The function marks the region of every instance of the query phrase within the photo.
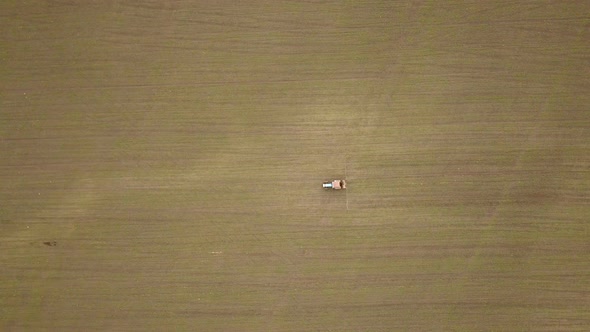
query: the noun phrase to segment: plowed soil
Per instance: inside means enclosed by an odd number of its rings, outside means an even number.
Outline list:
[[[586,1],[113,1],[32,1],[2,1],[0,18],[0,330],[5,331],[478,331],[590,331],[590,2]],[[322,190],[322,181],[346,178],[347,191]]]

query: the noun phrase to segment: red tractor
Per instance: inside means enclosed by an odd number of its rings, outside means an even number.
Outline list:
[[[334,180],[332,181],[323,183],[323,188],[328,189],[340,190],[341,189],[346,189],[346,181],[344,180]]]

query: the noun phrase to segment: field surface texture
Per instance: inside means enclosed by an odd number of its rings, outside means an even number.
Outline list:
[[[468,331],[589,331],[590,327],[590,1],[280,1],[265,0],[233,1],[46,1],[1,2],[0,8],[0,331]],[[322,190],[322,181],[346,178],[347,190]]]

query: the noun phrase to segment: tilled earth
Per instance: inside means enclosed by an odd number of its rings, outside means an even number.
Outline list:
[[[590,5],[587,1],[550,2],[546,1],[216,1],[33,1],[0,3],[0,331],[374,331],[443,330],[550,331],[590,329]],[[323,191],[322,181],[344,178],[349,182],[347,191]]]

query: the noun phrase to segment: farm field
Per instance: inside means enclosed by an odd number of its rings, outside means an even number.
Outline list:
[[[590,331],[590,2],[584,1],[263,1],[30,1],[0,3],[0,331],[479,331]],[[322,190],[322,181],[346,178],[347,190]]]

